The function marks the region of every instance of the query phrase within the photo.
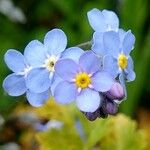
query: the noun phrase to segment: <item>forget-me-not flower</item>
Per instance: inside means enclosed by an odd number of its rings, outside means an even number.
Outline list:
[[[55,70],[58,75],[64,80],[58,84],[55,89],[54,93],[54,97],[57,102],[60,103],[64,104],[69,103],[76,100],[77,106],[81,111],[88,112],[94,112],[101,104],[101,98],[99,92],[104,92],[108,91],[111,87],[114,81],[108,72],[100,71],[100,61],[97,57],[92,51],[88,51],[81,55],[79,59],[78,63],[71,59],[63,59],[58,61],[55,66]]]
[[[14,96],[18,96],[22,95],[26,93],[28,102],[32,105],[35,106],[41,106],[48,98],[50,93],[49,90],[48,90],[43,93],[41,93],[37,94],[30,91],[28,89],[26,86],[26,85],[25,81],[28,74],[32,68],[32,67],[30,63],[31,62],[27,62],[27,58],[25,57],[19,52],[13,49],[11,49],[7,51],[4,57],[5,62],[7,65],[14,73],[11,74],[6,77],[3,82],[3,87],[4,89],[9,95]]]
[[[33,69],[32,69],[28,75],[26,82],[28,88],[32,91],[36,93],[40,93],[45,91],[50,88],[54,78],[54,68],[55,64],[59,58],[60,58],[62,53],[66,48],[67,42],[67,38],[65,34],[62,30],[58,29],[53,29],[46,34],[44,40],[44,44],[36,40],[31,42],[27,49],[25,50],[24,54],[26,57],[27,55],[30,62],[31,60],[32,64],[32,65],[37,66]]]
[[[103,10],[101,11],[95,8],[89,11],[88,12],[87,14],[89,22],[91,26],[94,30],[94,31],[99,32],[114,31],[118,31],[119,25],[119,20],[116,14],[112,11],[107,10]]]
[[[55,68],[54,70],[55,64],[60,58],[70,58],[76,61],[80,55],[84,52],[83,50],[79,48],[74,48],[76,47],[66,49],[67,43],[67,38],[65,34],[62,30],[58,29],[53,29],[47,33],[44,39],[44,44],[36,40],[31,42],[27,49],[26,48],[24,54],[26,57],[27,55],[29,59],[35,67],[36,68],[32,69],[28,75],[26,82],[28,88],[32,91],[36,93],[39,93],[44,92],[48,89],[50,88],[53,96],[53,92],[55,87],[61,80],[55,73]]]
[[[109,54],[104,57],[104,61],[103,66],[105,71],[107,71],[112,74],[112,75],[114,78],[118,76],[119,75],[120,80],[122,75],[127,81],[133,81],[135,78],[135,74],[133,70],[133,61],[130,55],[131,50],[134,48],[135,38],[133,34],[129,31],[125,33],[123,31],[123,36],[120,35],[119,32],[109,31],[104,34],[104,46],[107,51],[109,51]]]
[[[103,10],[101,11],[95,8],[91,10],[87,13],[87,14],[89,22],[91,26],[94,30],[95,31],[93,35],[92,45],[91,49],[97,54],[98,54],[98,56],[102,58],[103,56],[107,54],[107,52],[104,47],[103,38],[104,34],[109,31],[113,31],[117,32],[120,31],[119,26],[119,20],[116,14],[112,11],[107,10]]]

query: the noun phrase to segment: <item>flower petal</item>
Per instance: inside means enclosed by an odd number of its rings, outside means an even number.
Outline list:
[[[96,111],[98,107],[99,107],[101,103],[101,99],[99,93],[93,90],[87,88],[87,89],[80,91],[82,92],[78,95],[76,100],[77,106],[81,111],[86,112],[92,112]]]
[[[12,49],[10,49],[5,53],[4,58],[5,62],[10,69],[14,72],[17,73],[23,71],[25,69],[26,65],[24,57],[20,52]]]
[[[93,35],[93,44],[91,49],[97,54],[100,56],[102,56],[106,55],[106,51],[107,52],[104,48],[103,37],[103,33],[101,32],[95,32]]]
[[[31,92],[28,90],[26,94],[28,102],[33,106],[35,107],[39,107],[43,105],[48,99],[50,96],[50,91],[48,90],[42,93],[35,93]]]
[[[62,104],[66,104],[70,103],[76,99],[76,96],[77,90],[74,84],[73,83],[69,83],[69,82],[64,81],[60,83],[56,86],[54,93],[54,97],[56,101],[57,102]]]
[[[43,68],[34,68],[36,69],[32,69],[29,73],[26,79],[26,84],[30,91],[34,92],[35,93],[41,93],[47,90],[48,90],[49,86],[50,88],[51,82],[51,81],[49,77],[49,71]]]
[[[123,52],[126,53],[124,54],[128,56],[133,48],[134,48],[135,38],[135,36],[131,33],[130,29],[125,35],[123,42]]]
[[[65,50],[65,49],[67,45],[67,38],[65,34],[62,30],[58,29],[54,29],[50,31],[45,35],[44,41],[44,45],[47,47],[49,54],[54,55],[58,55]]]
[[[80,56],[85,52],[80,48],[78,47],[73,47],[66,49],[63,53],[61,58],[65,59],[63,58],[68,58],[74,60],[77,64],[79,61]]]
[[[88,11],[87,16],[90,24],[92,28],[96,31],[102,32],[106,31],[106,25],[104,19],[104,17],[101,11],[95,8],[90,11]]]
[[[55,74],[53,79],[53,83],[51,85],[51,90],[52,96],[54,96],[54,92],[56,87],[59,83],[63,81],[62,77],[61,79],[57,74]]]
[[[123,71],[119,76],[119,79],[120,83],[122,86],[124,90],[125,96],[125,100],[127,97],[127,92],[125,82],[125,75]]]
[[[92,74],[98,71],[99,69],[100,71],[101,66],[101,62],[99,58],[91,51],[88,51],[86,52],[82,55],[81,56],[79,60],[79,63],[82,70],[90,74]]]
[[[6,92],[11,96],[18,96],[23,95],[26,91],[27,89],[25,84],[25,80],[23,76],[19,75],[17,75],[13,73],[13,74],[8,75],[4,80],[3,83],[3,87]]]
[[[130,82],[130,81],[134,81],[136,77],[136,75],[133,69],[134,69],[134,66],[132,58],[130,56],[128,57],[128,61],[127,68],[125,70],[127,80]]]
[[[104,72],[105,71],[111,74],[113,78],[116,78],[119,72],[119,68],[117,62],[117,60],[110,55],[106,55],[104,58],[103,65]]]
[[[128,59],[127,68],[126,66],[125,72],[127,72],[127,73],[131,71],[132,69],[133,71],[134,66],[132,58],[129,56]]]
[[[102,13],[104,15],[105,21],[107,25],[108,30],[113,30],[117,31],[119,27],[119,20],[117,16],[113,11],[103,10]]]
[[[72,81],[72,79],[74,79],[76,75],[79,71],[79,67],[73,60],[69,59],[64,59],[57,61],[55,65],[55,70],[56,74],[58,74],[61,78],[65,80]]]
[[[104,33],[104,45],[107,50],[108,51],[109,51],[112,56],[116,58],[118,57],[120,44],[119,33],[113,31],[109,31],[109,32]]]
[[[134,81],[136,77],[136,75],[134,71],[132,70],[127,74],[127,78],[128,82]]]
[[[103,72],[98,72],[92,76],[92,83],[91,83],[96,91],[102,92],[106,92],[106,91],[110,90],[110,89],[112,86],[114,82],[114,81],[110,75],[110,74],[107,73],[107,72],[101,71]]]
[[[27,61],[31,66],[36,67],[42,67],[40,66],[44,64],[44,62],[45,58],[46,60],[46,49],[44,45],[40,42],[38,40],[34,40],[30,42],[26,47],[24,51],[24,55],[27,60]]]
[[[126,33],[126,31],[122,29],[119,29],[119,32],[118,30],[120,39],[121,45],[123,41]]]

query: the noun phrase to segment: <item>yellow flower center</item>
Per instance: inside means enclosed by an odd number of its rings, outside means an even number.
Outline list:
[[[49,71],[54,72],[55,71],[54,68],[55,64],[58,59],[59,58],[57,58],[54,56],[50,56],[49,58],[45,60],[45,66]]]
[[[128,64],[127,58],[124,54],[120,54],[118,60],[118,64],[121,69],[125,69],[127,66],[127,62]]]
[[[86,73],[80,73],[76,75],[75,81],[76,85],[78,88],[82,88],[82,89],[86,88],[90,85],[91,81],[91,80],[90,76]]]

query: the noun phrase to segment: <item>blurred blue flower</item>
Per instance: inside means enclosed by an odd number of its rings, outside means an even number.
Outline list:
[[[45,131],[49,130],[54,129],[60,130],[63,126],[63,122],[56,120],[52,120],[48,121],[48,122],[44,124],[37,122],[36,125],[35,123],[33,127],[37,130],[40,131]]]
[[[28,74],[32,68],[30,64],[30,63],[27,62],[25,57],[19,52],[15,50],[11,49],[7,51],[4,57],[5,62],[7,65],[14,73],[11,74],[6,77],[3,82],[3,87],[4,89],[9,95],[14,96],[19,96],[25,94],[27,91],[27,99],[30,104],[34,106],[40,106],[48,99],[49,95],[49,91],[47,91],[44,93],[42,93],[36,94],[28,90],[26,86],[25,80]]]
[[[94,31],[99,32],[113,31],[118,31],[119,25],[119,20],[116,14],[112,11],[107,10],[103,10],[101,11],[95,8],[89,11],[88,12],[87,14],[89,22],[91,26],[94,30]]]
[[[103,71],[100,71],[100,61],[98,57],[91,51],[88,51],[81,55],[78,61],[78,63],[74,61],[71,59],[63,59],[58,61],[55,66],[56,73],[61,77],[63,81],[58,84],[55,89],[54,93],[54,97],[57,102],[60,103],[64,104],[69,103],[75,100],[76,100],[77,106],[81,111],[88,112],[94,112],[101,104],[101,98],[99,94],[99,92],[104,92],[108,91],[111,87],[114,81],[113,80],[109,74]]]

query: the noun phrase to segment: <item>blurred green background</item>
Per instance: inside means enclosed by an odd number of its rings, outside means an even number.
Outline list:
[[[23,51],[28,42],[34,39],[38,39],[42,41],[44,36],[46,32],[54,28],[61,28],[66,34],[68,38],[68,47],[77,45],[77,44],[91,40],[93,31],[88,22],[86,14],[91,8],[107,9],[115,11],[120,19],[120,27],[126,30],[131,29],[136,37],[136,43],[134,51],[132,53],[132,57],[134,58],[135,70],[137,76],[135,82],[127,84],[128,97],[126,101],[121,104],[120,111],[133,116],[137,113],[138,108],[143,106],[149,108],[150,108],[150,103],[149,99],[150,93],[150,78],[149,80],[150,72],[149,70],[150,66],[150,10],[149,12],[150,0],[137,0],[133,1],[129,0],[66,0],[43,0],[45,1],[37,0],[0,0],[0,61],[1,59],[0,68],[0,84],[2,85],[3,80],[10,72],[3,61],[3,57],[5,53],[9,48],[13,48],[18,50]],[[15,106],[19,103],[23,103],[23,101],[19,101],[19,99],[25,99],[24,97],[20,98],[15,98],[7,96],[1,87],[0,90],[0,113],[7,116]]]

